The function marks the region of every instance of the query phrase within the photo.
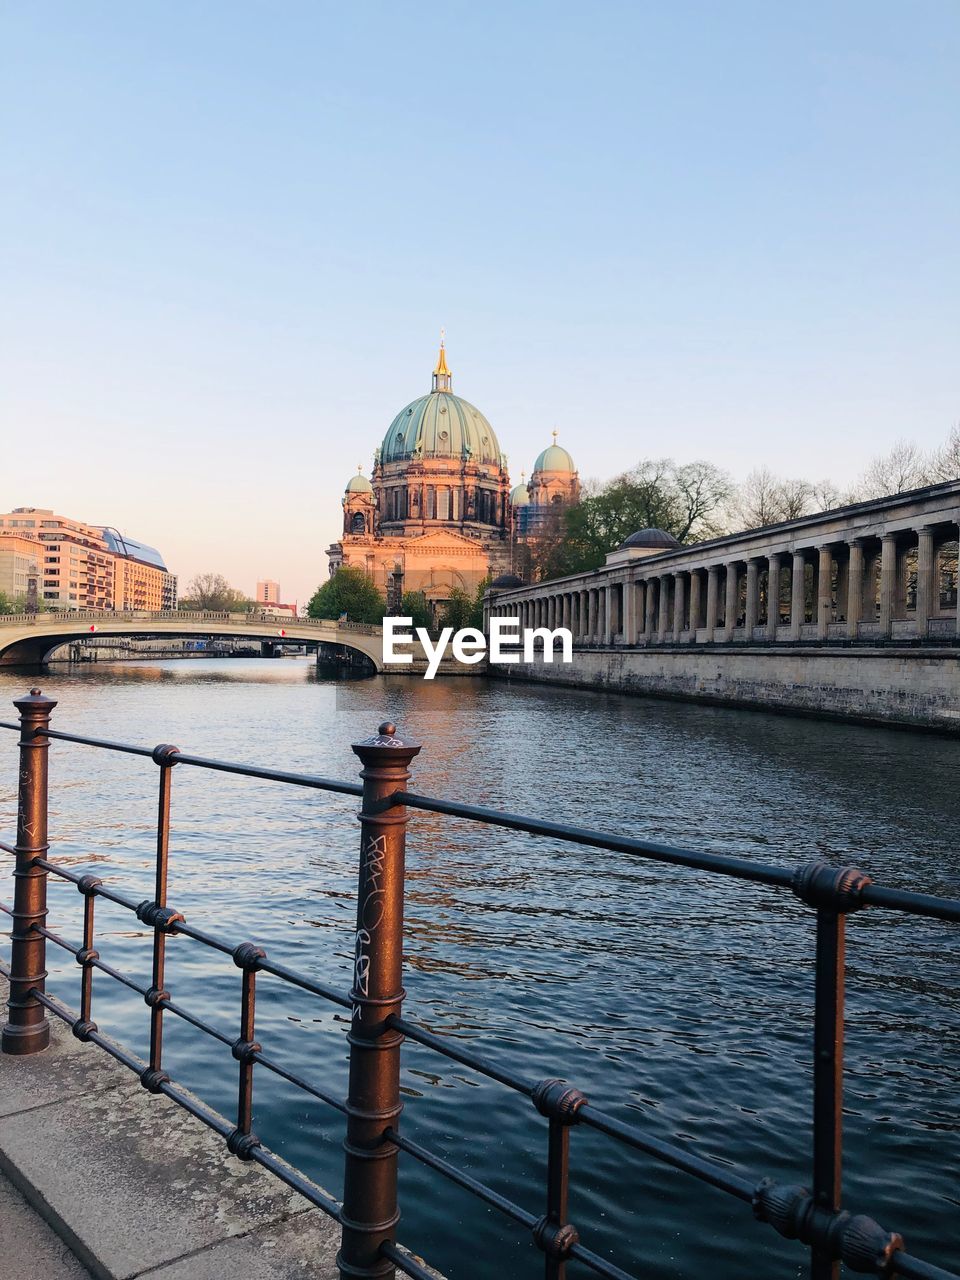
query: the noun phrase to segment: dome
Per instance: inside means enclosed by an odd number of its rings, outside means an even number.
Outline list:
[[[621,545],[619,549],[633,548],[658,549],[666,550],[679,548],[681,544],[672,534],[656,528],[647,528],[630,534]]]
[[[554,443],[539,454],[534,465],[534,472],[564,472],[573,474],[576,470],[572,457],[566,449]]]
[[[358,493],[373,493],[371,482],[359,471],[356,475],[352,476],[345,488],[345,494]]]
[[[386,463],[425,458],[447,458],[502,467],[503,461],[498,440],[488,420],[477,408],[462,398],[447,391],[434,391],[412,402],[397,415],[385,435],[381,451],[381,463]]]
[[[491,588],[507,589],[524,586],[522,578],[510,573],[506,573],[499,576],[490,583]]]
[[[524,506],[529,505],[530,501],[529,492],[526,483],[520,483],[511,490],[510,497],[510,501],[513,506]]]
[[[505,463],[497,438],[488,420],[476,407],[452,392],[452,375],[446,361],[444,345],[441,340],[439,356],[434,372],[431,392],[405,406],[395,418],[386,433],[380,453],[380,461],[385,464],[413,459],[441,458],[504,467]]]

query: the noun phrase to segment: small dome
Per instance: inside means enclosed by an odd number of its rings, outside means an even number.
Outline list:
[[[358,474],[352,476],[345,488],[345,493],[373,493],[371,482],[365,476],[358,472]]]
[[[522,578],[510,573],[506,573],[499,576],[490,583],[491,588],[507,589],[524,586]]]
[[[577,471],[572,458],[566,449],[554,443],[539,454],[534,465],[534,472],[562,472],[573,474]]]
[[[633,533],[620,545],[620,549],[636,547],[650,549],[676,549],[682,545],[672,534],[656,528],[647,528]]]
[[[529,492],[526,483],[520,483],[511,490],[510,497],[510,501],[513,506],[522,506],[529,505],[530,501]]]

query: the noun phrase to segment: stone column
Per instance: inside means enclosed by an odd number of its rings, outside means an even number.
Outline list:
[[[719,570],[718,566],[711,566],[707,571],[706,621],[707,638],[710,643],[715,639],[715,633],[717,625],[718,609],[718,584]]]
[[[823,639],[827,638],[832,609],[832,554],[829,544],[818,547],[819,559],[817,581],[817,632],[818,638]]]
[[[750,557],[747,562],[745,618],[745,638],[752,641],[754,629],[758,625],[759,602],[759,562],[756,558]]]
[[[792,557],[790,639],[799,640],[804,619],[805,603],[805,554],[801,551],[794,551]]]
[[[781,555],[770,555],[768,559],[767,614],[767,637],[770,642],[775,642],[777,637],[777,627],[779,622],[780,600]]]
[[[587,593],[588,597],[588,622],[587,627],[588,637],[592,642],[595,638],[597,633],[597,608],[596,591],[590,588]]]
[[[665,574],[659,576],[659,611],[657,631],[657,638],[660,643],[665,643],[669,624],[669,614],[670,576]]]
[[[857,639],[859,624],[862,618],[863,600],[863,576],[864,566],[863,543],[861,539],[855,538],[849,542],[847,597],[847,637]]]
[[[917,582],[916,615],[915,615],[917,635],[922,638],[927,637],[929,620],[933,611],[934,599],[934,566],[933,529],[929,526],[923,526],[918,531]]]
[[[589,593],[586,589],[582,589],[579,594],[579,638],[584,639],[589,635],[588,624],[588,599]]]
[[[724,639],[728,641],[732,639],[737,620],[737,614],[739,591],[739,581],[738,566],[736,562],[727,563],[726,570],[725,625],[725,632]]]
[[[637,640],[637,620],[638,586],[635,582],[629,581],[623,584],[623,623],[624,643],[629,646],[635,645]]]
[[[611,641],[613,644],[622,630],[623,594],[623,584],[614,584],[609,588],[608,599],[608,629],[611,635]]]
[[[702,580],[700,570],[692,570],[690,577],[690,597],[689,610],[691,641],[696,642],[696,633],[699,627],[701,611],[701,600]]]
[[[890,532],[881,536],[880,615],[879,619],[880,635],[885,638],[891,636],[897,585],[897,557],[896,536]]]
[[[673,630],[673,639],[675,643],[679,642],[683,627],[685,608],[685,575],[678,572],[673,575],[674,585],[674,607]]]
[[[651,643],[655,637],[657,588],[653,578],[645,579],[645,618],[644,637],[647,643]]]
[[[606,646],[612,645],[613,639],[613,603],[614,589],[612,585],[607,585],[604,589],[604,620],[603,641]]]

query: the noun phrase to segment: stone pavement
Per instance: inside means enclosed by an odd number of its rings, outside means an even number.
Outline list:
[[[66,1026],[52,1017],[52,1041],[47,1051],[27,1057],[0,1056],[0,1171],[11,1183],[0,1196],[0,1274],[13,1276],[9,1260],[15,1257],[20,1280],[135,1280],[226,1280],[239,1273],[247,1280],[337,1280],[338,1225],[266,1171],[230,1156],[220,1138],[164,1096],[147,1094],[133,1074],[94,1046],[77,1041]],[[0,1003],[6,1004],[6,982],[0,979]],[[36,1232],[38,1217],[52,1229]]]
[[[6,1273],[12,1275],[15,1264],[21,1280],[89,1280],[90,1274],[50,1227],[6,1178],[0,1176],[0,1265]]]

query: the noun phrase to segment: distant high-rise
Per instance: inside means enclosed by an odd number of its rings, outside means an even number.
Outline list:
[[[256,594],[256,602],[259,604],[280,604],[280,591],[279,584],[275,581],[269,580],[257,581]]]

